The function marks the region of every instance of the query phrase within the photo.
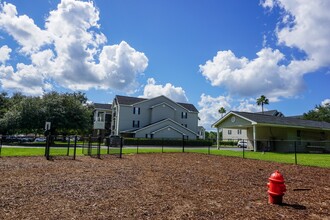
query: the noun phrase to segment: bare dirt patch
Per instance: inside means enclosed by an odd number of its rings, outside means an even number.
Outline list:
[[[290,165],[254,160],[217,156],[187,153],[168,153],[164,154],[150,154],[124,155],[123,159],[112,157],[106,157],[101,160],[88,157],[80,157],[76,160],[60,160],[48,161],[41,157],[14,157],[0,158],[0,219],[301,219],[329,219],[330,207],[330,169]],[[284,175],[287,190],[281,206],[268,204],[267,184],[269,176],[277,169]]]

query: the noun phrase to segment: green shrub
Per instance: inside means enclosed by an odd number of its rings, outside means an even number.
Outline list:
[[[237,141],[233,140],[227,140],[225,141],[220,141],[219,143],[221,147],[221,145],[226,146],[237,146],[238,141],[236,140]]]
[[[182,146],[183,144],[183,140],[177,139],[156,139],[138,138],[125,138],[124,141],[124,145],[138,145],[157,146]],[[212,145],[212,141],[206,140],[202,140],[196,139],[198,140],[184,140],[184,145],[187,146],[210,146]]]

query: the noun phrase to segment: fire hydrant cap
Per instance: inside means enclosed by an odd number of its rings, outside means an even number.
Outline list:
[[[269,180],[281,183],[284,183],[284,179],[282,174],[277,170],[272,174],[271,175],[269,179]]]

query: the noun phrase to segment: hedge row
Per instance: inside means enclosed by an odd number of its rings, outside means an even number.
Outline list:
[[[228,146],[229,145],[236,146],[238,142],[239,141],[233,141],[235,140],[231,141],[220,141],[219,143],[220,145],[224,145]]]
[[[155,139],[129,138],[125,138],[124,141],[124,145],[146,145],[165,146],[182,146],[183,144],[183,140],[177,139]],[[212,145],[212,141],[206,140],[202,140],[196,139],[198,140],[184,140],[184,145],[187,146],[210,146]]]

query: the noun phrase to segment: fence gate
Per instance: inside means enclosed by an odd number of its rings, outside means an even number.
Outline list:
[[[55,144],[55,137],[57,136],[52,135],[48,135],[46,136],[45,155],[46,159],[49,160],[55,157],[72,157],[73,160],[77,159],[76,158],[77,140],[77,136],[74,136],[74,138],[70,138],[62,144]]]
[[[83,154],[88,156],[95,157],[101,159],[101,155],[116,155],[120,158],[122,158],[123,138],[119,137],[119,139],[107,138],[106,138],[104,142],[103,140],[100,136],[96,137],[89,136],[83,138],[82,151]]]

